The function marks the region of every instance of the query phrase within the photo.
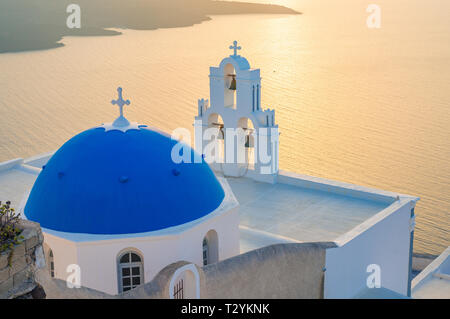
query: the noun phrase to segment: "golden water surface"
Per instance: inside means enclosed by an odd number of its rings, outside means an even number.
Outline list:
[[[0,55],[0,161],[18,157],[27,157],[56,149],[77,132],[113,120],[117,115],[117,107],[110,104],[119,85],[124,88],[124,96],[133,102],[124,111],[130,120],[159,127],[169,132],[179,126],[191,129],[199,98],[209,98],[209,68],[231,52],[227,48],[236,38],[243,47],[240,53],[248,58],[252,67],[260,68],[263,79],[262,94],[263,107],[275,108],[280,131],[280,167],[284,169],[418,196],[415,252],[439,253],[450,244],[450,36],[450,1],[391,0],[373,1],[347,0],[343,1],[327,0],[283,1],[276,2],[304,12],[294,16],[252,15],[214,16],[212,20],[191,27],[145,31],[123,30],[124,35],[112,37],[75,37],[63,39],[64,47],[58,49]],[[369,29],[366,25],[368,3],[378,3],[382,10],[381,29]]]

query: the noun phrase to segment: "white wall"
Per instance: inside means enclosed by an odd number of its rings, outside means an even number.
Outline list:
[[[78,263],[81,268],[81,285],[86,287],[96,289],[111,294],[118,294],[117,255],[126,248],[132,248],[139,251],[144,258],[144,282],[150,282],[157,273],[169,264],[183,260],[202,266],[202,244],[203,238],[209,230],[213,229],[218,233],[219,260],[225,259],[239,254],[239,230],[238,226],[239,220],[237,206],[227,212],[209,219],[181,233],[171,235],[116,239],[91,242],[83,242],[77,243],[78,251]]]
[[[326,266],[324,292],[324,298],[351,298],[367,286],[367,279],[370,274],[366,271],[369,264],[378,264],[381,269],[381,286],[390,289],[403,295],[407,294],[409,268],[410,236],[410,219],[411,209],[414,204],[408,200],[401,200],[393,204],[378,214],[374,216],[347,234],[342,239],[337,241],[339,247],[326,250]]]
[[[43,229],[45,253],[45,257],[47,261],[48,255],[48,247],[53,251],[55,277],[62,280],[66,280],[70,273],[66,272],[68,266],[72,264],[78,264],[77,251],[76,245],[72,242],[49,234],[45,232],[45,229]]]

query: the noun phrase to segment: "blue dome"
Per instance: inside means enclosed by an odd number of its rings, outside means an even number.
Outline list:
[[[80,133],[68,141],[53,155],[36,180],[26,204],[24,212],[28,219],[40,223],[42,227],[62,232],[96,234],[127,234],[153,231],[187,223],[209,214],[219,206],[225,195],[223,189],[207,163],[202,158],[202,163],[173,163],[171,156],[172,148],[177,142],[165,134],[145,128],[125,131],[111,130],[106,132],[104,128],[95,128]]]

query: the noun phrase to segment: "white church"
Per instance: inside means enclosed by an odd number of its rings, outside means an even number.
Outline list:
[[[210,98],[198,100],[198,113],[194,120],[195,136],[195,151],[183,143],[183,151],[188,150],[198,161],[175,163],[172,156],[173,150],[180,142],[158,129],[126,119],[123,112],[131,101],[124,99],[122,89],[118,88],[118,99],[111,102],[119,107],[120,115],[114,122],[88,129],[71,138],[54,153],[0,163],[0,200],[10,200],[20,206],[23,218],[40,223],[44,236],[44,249],[49,273],[52,277],[66,280],[68,265],[78,265],[81,272],[81,285],[113,295],[132,291],[152,282],[171,264],[184,261],[184,265],[177,269],[170,280],[165,298],[225,298],[286,297],[353,298],[364,295],[374,287],[369,285],[367,279],[375,269],[381,275],[374,288],[400,296],[411,297],[411,269],[413,245],[415,197],[279,170],[279,133],[274,110],[264,109],[261,99],[261,78],[259,69],[252,69],[248,60],[238,54],[237,41],[229,48],[234,51],[216,66],[210,68]],[[216,141],[215,148],[207,150],[210,141]],[[284,285],[271,284],[272,277]]]

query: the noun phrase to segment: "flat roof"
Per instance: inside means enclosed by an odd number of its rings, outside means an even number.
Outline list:
[[[11,201],[12,207],[19,209],[24,199],[28,194],[41,170],[42,166],[46,164],[49,158],[52,156],[53,152],[39,155],[25,160],[20,158],[0,163],[0,201]]]
[[[450,299],[450,246],[445,250],[412,280],[412,297],[416,299]]]
[[[369,194],[366,198],[336,193],[328,191],[281,183],[271,184],[257,181],[247,178],[226,178],[240,204],[239,212],[240,216],[241,252],[244,252],[272,244],[290,242],[331,242],[354,228],[391,205],[396,200],[373,200]]]
[[[450,299],[450,279],[443,277],[438,276],[440,275],[432,275],[429,279],[424,282],[421,286],[414,290],[412,295],[414,299]]]
[[[18,210],[24,197],[31,189],[38,175],[30,171],[29,171],[19,163],[15,166],[4,170],[0,170],[0,201],[4,202],[11,201],[11,206]]]

